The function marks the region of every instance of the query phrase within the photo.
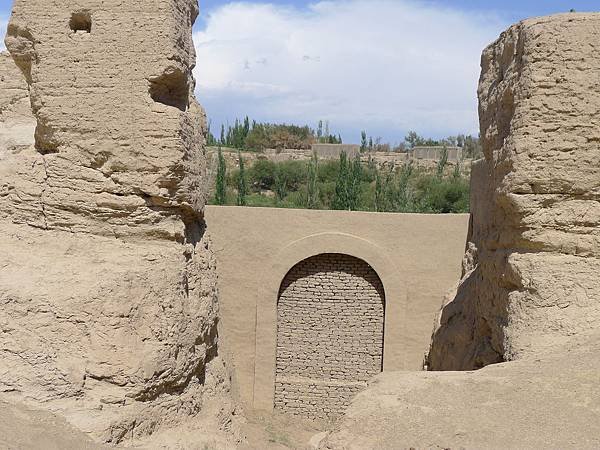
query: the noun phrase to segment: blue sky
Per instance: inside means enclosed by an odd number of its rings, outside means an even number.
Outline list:
[[[410,129],[435,138],[460,133],[478,133],[476,92],[481,51],[508,26],[524,18],[561,12],[600,10],[599,0],[316,0],[252,1],[200,0],[201,14],[194,31],[198,60],[196,72],[197,94],[213,123],[213,129],[245,115],[257,120],[315,125],[320,119],[329,121],[332,131],[341,133],[347,143],[357,141],[363,128],[372,136],[394,143],[400,141]],[[12,1],[0,0],[0,26],[5,28]]]
[[[570,11],[570,9],[575,9],[578,11],[596,11],[600,10],[597,0],[575,0],[571,1],[559,0],[440,0],[436,1],[424,1],[420,3],[431,3],[446,7],[450,7],[473,11],[495,12],[503,15],[509,20],[514,22],[527,17]],[[223,0],[205,0],[200,3],[204,13],[230,2]],[[289,5],[302,8],[315,1],[299,0],[280,1],[271,2],[271,3],[283,5]],[[249,3],[253,3],[252,1],[242,0],[242,2]]]
[[[417,3],[430,4],[473,12],[494,13],[504,18],[508,22],[516,22],[522,19],[536,16],[552,14],[569,11],[573,9],[580,12],[600,11],[600,5],[598,0],[574,0],[570,1],[560,0],[429,0],[427,1],[417,1]],[[206,17],[212,12],[210,11],[232,2],[224,0],[201,0],[201,18],[197,25],[198,29],[206,25]],[[285,5],[300,8],[305,8],[315,0],[278,0],[264,3],[272,3],[278,5]],[[257,3],[249,0],[239,0],[238,3]],[[7,0],[0,0],[9,5]]]

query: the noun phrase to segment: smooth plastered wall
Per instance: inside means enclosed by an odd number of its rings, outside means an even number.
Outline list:
[[[445,294],[454,287],[460,275],[469,221],[469,215],[427,215],[225,207],[206,207],[206,220],[218,263],[220,306],[220,351],[233,368],[234,387],[239,397],[246,406],[268,411],[274,408],[277,343],[278,295],[282,282],[292,268],[305,259],[322,254],[342,254],[362,259],[377,273],[383,285],[386,304],[383,359],[383,371],[420,370],[430,341],[431,333]]]

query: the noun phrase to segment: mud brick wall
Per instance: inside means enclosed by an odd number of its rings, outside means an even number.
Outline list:
[[[278,306],[278,330],[275,403],[276,408],[292,414],[324,419],[334,419],[346,408],[354,395],[365,386],[367,380],[381,372],[382,368],[384,317],[384,293],[382,284],[378,276],[370,266],[360,259],[338,254],[329,254],[312,257],[300,263],[289,272],[282,284]]]

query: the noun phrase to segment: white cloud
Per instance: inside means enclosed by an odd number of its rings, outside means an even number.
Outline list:
[[[8,17],[4,15],[0,14],[0,51],[2,51],[6,50],[6,48],[4,42],[4,38],[7,30],[8,22]]]
[[[434,136],[477,131],[476,90],[481,50],[508,25],[495,16],[487,16],[406,0],[330,0],[317,2],[304,9],[265,3],[228,3],[212,11],[206,21],[206,29],[195,34],[198,62],[195,74],[198,81],[198,95],[215,124],[247,114],[258,120],[281,121],[315,124],[319,119],[329,120],[336,131],[341,131],[346,140],[357,140],[361,128],[390,140],[399,140],[410,129]],[[8,17],[0,13],[0,29],[4,35]]]
[[[319,119],[329,120],[334,128],[343,132],[347,140],[356,140],[361,129],[365,128],[375,135],[398,140],[410,128],[433,135],[477,131],[476,91],[481,50],[506,26],[498,18],[467,13],[456,10],[402,0],[331,0],[317,2],[302,10],[273,4],[251,3],[230,3],[212,11],[207,20],[205,30],[196,33],[198,96],[216,123],[247,114],[256,119],[314,124]]]

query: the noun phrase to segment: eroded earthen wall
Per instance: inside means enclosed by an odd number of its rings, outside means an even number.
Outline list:
[[[34,144],[38,154],[31,177],[44,186],[43,192],[35,202],[27,201],[10,191],[7,200],[16,208],[2,207],[0,215],[9,216],[13,222],[29,224],[41,228],[119,237],[148,236],[183,241],[191,230],[196,213],[202,209],[205,195],[204,114],[194,97],[194,83],[191,70],[196,65],[191,29],[198,12],[197,0],[162,0],[153,2],[82,0],[56,1],[51,2],[16,0],[8,27],[6,45],[30,87],[32,109],[37,121]]]
[[[275,392],[275,405],[278,410],[311,418],[331,419],[341,415],[353,396],[364,387],[367,380],[382,371],[384,318],[384,295],[382,283],[374,270],[362,260],[341,254],[326,254],[310,258],[296,265],[283,280],[278,305],[276,381]]]
[[[217,307],[215,263],[203,218],[205,190],[204,113],[194,98],[192,25],[198,14],[197,0],[63,0],[57,1],[15,0],[5,43],[20,71],[12,70],[27,82],[35,124],[34,145],[16,150],[4,149],[0,154],[0,255],[0,391],[8,391],[61,414],[73,424],[103,442],[117,443],[154,433],[162,427],[174,426],[206,409],[209,399],[224,394],[211,415],[215,422],[227,420],[221,409],[227,406],[227,376],[217,354]],[[222,422],[210,426],[217,440]]]
[[[597,329],[600,324],[600,131],[598,74],[600,70],[600,15],[572,13],[524,21],[512,27],[483,52],[479,93],[481,134],[485,158],[473,167],[472,196],[472,220],[463,279],[454,300],[445,307],[430,352],[430,368],[442,370],[471,369],[502,361],[534,356],[564,344],[573,336]]]

